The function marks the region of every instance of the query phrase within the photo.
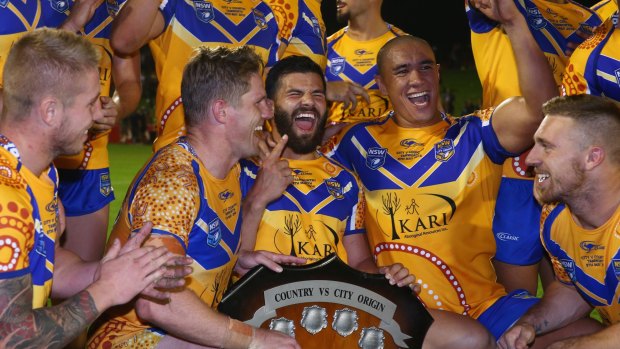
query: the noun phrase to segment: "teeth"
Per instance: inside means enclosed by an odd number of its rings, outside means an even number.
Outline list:
[[[304,113],[300,114],[295,117],[295,119],[304,118],[310,118],[314,120],[315,118],[314,114]]]
[[[263,126],[258,126],[253,130],[259,132],[263,130]]]
[[[538,177],[538,182],[540,183],[544,181],[549,178],[549,175],[547,174],[539,174]]]
[[[421,97],[427,95],[427,92],[420,92],[418,93],[414,93],[406,95],[408,96],[408,98],[412,98]]]

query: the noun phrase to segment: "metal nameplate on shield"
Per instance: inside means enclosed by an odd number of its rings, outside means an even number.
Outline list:
[[[395,348],[421,348],[425,335],[433,320],[429,313],[409,288],[390,285],[383,275],[363,273],[348,266],[334,254],[320,261],[302,266],[283,266],[283,273],[276,273],[263,266],[251,270],[227,291],[218,307],[219,311],[253,326],[280,331],[296,338],[303,348],[311,349],[316,348],[362,348],[366,349]]]

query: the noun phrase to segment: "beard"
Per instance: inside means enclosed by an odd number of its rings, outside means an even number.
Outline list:
[[[336,17],[338,23],[341,24],[347,24],[350,18],[350,16],[348,12],[341,13],[337,12]]]
[[[545,191],[541,192],[535,189],[534,195],[540,204],[549,204],[557,202],[569,202],[571,197],[578,196],[580,192],[583,192],[586,187],[586,171],[578,161],[572,160],[571,162],[572,178],[565,178],[567,179],[560,178],[556,179],[554,184],[557,184],[557,188],[549,187]]]
[[[291,114],[275,105],[274,115],[274,119],[278,132],[282,135],[288,135],[288,140],[286,144],[291,150],[297,154],[306,154],[314,152],[321,143],[325,131],[325,127],[327,116],[327,111],[321,116],[316,108],[298,108]],[[298,135],[295,131],[294,126],[294,115],[297,115],[303,112],[313,112],[318,118],[316,122],[313,134]]]

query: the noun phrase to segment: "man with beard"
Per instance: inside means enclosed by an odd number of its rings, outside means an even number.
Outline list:
[[[612,99],[585,94],[554,98],[545,104],[543,110],[546,116],[535,135],[535,144],[527,159],[528,164],[535,168],[536,176],[534,195],[544,205],[541,221],[541,238],[546,249],[550,255],[557,278],[549,285],[540,303],[530,309],[500,340],[501,348],[527,348],[537,335],[546,333],[589,314],[593,307],[597,309],[608,327],[594,334],[554,343],[550,348],[617,348],[620,337],[620,309],[618,288],[620,271],[620,142],[616,141],[620,130],[620,109]]]
[[[381,272],[394,284],[401,286],[409,285],[414,279],[400,263],[390,264],[382,268],[377,267],[371,256],[364,226],[364,198],[356,176],[336,162],[327,158],[317,151],[323,135],[326,115],[325,83],[321,68],[306,57],[290,56],[276,63],[269,72],[266,79],[267,96],[274,101],[275,117],[269,121],[273,138],[278,142],[272,150],[263,147],[260,164],[247,160],[242,160],[243,174],[247,177],[241,188],[244,194],[242,250],[266,250],[305,258],[309,261],[316,261],[333,252],[355,269],[373,273]],[[494,348],[494,342],[488,332],[474,320],[458,314],[430,309],[434,322],[426,336],[423,348]]]

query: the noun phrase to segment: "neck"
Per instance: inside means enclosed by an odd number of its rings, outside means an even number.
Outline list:
[[[614,214],[620,205],[620,171],[616,171],[615,176],[611,174],[593,181],[594,186],[588,189],[587,193],[581,193],[579,200],[566,200],[566,204],[570,209],[573,218],[577,224],[585,229],[595,229],[605,224]]]
[[[310,153],[303,154],[299,154],[294,152],[289,148],[287,146],[283,152],[282,157],[287,159],[296,160],[313,160],[318,158],[318,155],[316,151],[314,151]]]
[[[203,129],[193,128],[189,128],[187,134],[187,139],[202,164],[213,177],[220,179],[224,179],[240,158],[234,154],[227,141],[220,130],[215,130],[207,131]]]
[[[19,152],[22,164],[36,176],[40,176],[43,171],[49,167],[55,156],[52,149],[51,144],[49,144],[49,136],[41,134],[33,125],[13,122],[8,128],[6,124],[0,127],[0,133],[8,138],[17,148]],[[40,142],[32,141],[34,140],[41,140]]]
[[[355,17],[349,19],[348,26],[347,35],[353,39],[360,41],[366,41],[374,39],[384,34],[388,31],[388,26],[382,18],[380,12],[380,8],[376,11],[368,11]]]

